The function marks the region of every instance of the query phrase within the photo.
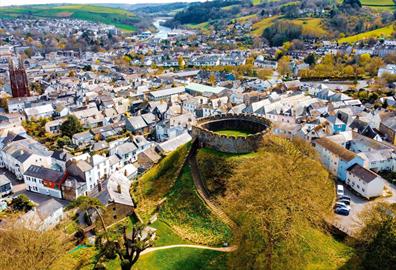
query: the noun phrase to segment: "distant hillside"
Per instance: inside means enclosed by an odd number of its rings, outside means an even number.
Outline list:
[[[198,24],[212,20],[224,19],[229,18],[234,18],[240,11],[240,9],[244,2],[239,0],[219,0],[215,1],[201,2],[192,3],[186,8],[183,9],[176,13],[173,19],[166,22],[166,25],[170,27],[175,27],[179,25],[194,24]]]
[[[361,0],[362,5],[365,6],[375,9],[380,10],[387,10],[391,11],[396,9],[396,6],[393,0]]]
[[[116,26],[118,28],[127,31],[136,31],[136,25],[140,20],[134,13],[121,9],[102,6],[77,4],[73,4],[71,5],[40,5],[22,6],[14,7],[16,6],[2,7],[0,10],[0,17],[5,17],[12,18],[16,17],[53,18],[72,18],[102,23]]]

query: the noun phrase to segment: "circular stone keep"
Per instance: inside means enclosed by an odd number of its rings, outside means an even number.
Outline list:
[[[251,114],[223,114],[199,119],[196,124],[192,129],[192,134],[195,139],[197,139],[200,146],[212,148],[218,151],[229,153],[249,153],[257,150],[261,142],[263,135],[267,133],[271,126],[271,122],[263,117]],[[224,133],[229,135],[223,135],[218,133]]]

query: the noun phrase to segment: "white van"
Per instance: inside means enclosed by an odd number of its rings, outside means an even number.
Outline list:
[[[344,189],[343,185],[337,185],[337,196],[343,196],[344,194]]]

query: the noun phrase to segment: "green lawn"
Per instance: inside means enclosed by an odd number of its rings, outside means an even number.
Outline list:
[[[134,25],[139,19],[131,12],[125,10],[114,8],[91,5],[76,4],[74,5],[36,5],[16,7],[2,7],[0,10],[0,17],[6,17],[11,18],[23,15],[29,15],[38,18],[47,17],[68,18],[72,18],[96,22],[100,22],[106,24],[113,25],[125,31],[134,31],[137,29]]]
[[[226,263],[227,254],[215,251],[189,248],[175,248],[173,249],[161,250],[151,253],[142,256],[133,268],[135,270],[206,270],[227,270]]]
[[[230,136],[241,137],[245,137],[251,134],[250,132],[237,130],[220,130],[215,132],[216,133],[220,135]]]
[[[169,225],[167,225],[164,221],[160,220],[159,220],[150,226],[157,229],[156,234],[156,239],[154,245],[155,247],[164,246],[178,244],[191,244],[193,243],[189,241],[185,239],[184,239],[174,232]]]
[[[160,218],[164,220],[177,234],[188,240],[197,244],[201,244],[213,246],[220,246],[225,242],[230,242],[232,237],[232,233],[230,228],[213,215],[198,195],[195,189],[191,174],[191,169],[187,166],[183,168],[182,175],[177,180],[172,189],[167,196],[167,200],[160,210]]]

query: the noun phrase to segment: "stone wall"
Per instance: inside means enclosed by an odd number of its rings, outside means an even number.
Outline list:
[[[212,148],[218,151],[230,153],[247,153],[256,151],[260,144],[263,136],[265,134],[271,129],[271,122],[265,118],[251,114],[223,114],[199,119],[196,124],[192,129],[192,135],[194,139],[197,139],[200,146]],[[238,130],[253,133],[247,136],[232,136],[220,135],[215,132],[221,130]]]

